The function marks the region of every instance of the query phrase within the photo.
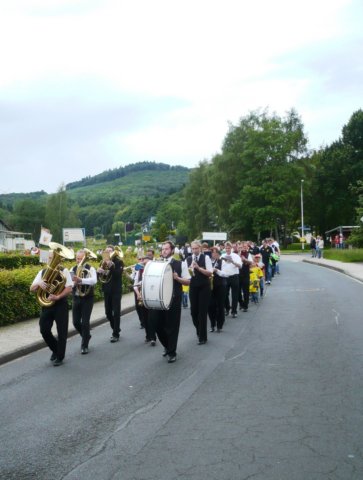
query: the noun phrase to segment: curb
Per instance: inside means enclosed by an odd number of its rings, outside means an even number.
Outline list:
[[[6,354],[0,355],[0,366],[4,364],[31,353],[41,349],[47,346],[42,338],[41,340],[34,342],[31,344],[20,348]],[[91,321],[91,327],[96,327],[105,323],[108,322],[107,317],[100,317]],[[135,306],[131,306],[121,310],[121,316],[130,313],[135,310]],[[68,333],[68,339],[74,336],[78,335],[78,331],[74,330]]]
[[[316,261],[314,261],[307,259],[303,259],[302,262],[324,267],[338,272],[346,275],[362,283],[363,283],[363,279],[352,274],[341,268],[334,266],[326,264],[321,263]]]

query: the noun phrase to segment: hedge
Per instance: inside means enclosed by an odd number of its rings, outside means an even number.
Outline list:
[[[0,326],[16,323],[28,319],[38,317],[40,313],[40,306],[37,301],[35,293],[30,292],[29,288],[39,270],[39,265],[35,266],[29,266],[12,270],[0,270]],[[103,299],[103,294],[101,288],[102,283],[98,282],[95,288],[95,301],[99,301]],[[125,274],[122,281],[124,294],[130,292],[130,282]],[[71,308],[71,296],[69,296],[69,305]],[[92,266],[98,267],[98,263]],[[72,265],[65,265],[69,268]]]
[[[37,255],[10,254],[9,254],[0,254],[0,269],[6,269],[10,270],[19,268],[23,266],[30,265],[39,265],[39,256]]]

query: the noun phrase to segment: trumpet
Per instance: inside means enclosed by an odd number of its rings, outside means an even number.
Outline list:
[[[102,255],[102,260],[99,267],[100,268],[105,271],[103,272],[105,273],[99,274],[99,281],[104,284],[108,283],[111,279],[111,270],[109,266],[109,261],[113,261],[116,257],[122,260],[124,255],[122,249],[115,245],[113,253],[105,252]]]

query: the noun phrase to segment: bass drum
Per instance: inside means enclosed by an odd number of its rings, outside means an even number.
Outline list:
[[[148,309],[164,310],[168,310],[171,305],[173,294],[173,272],[169,262],[153,261],[149,261],[145,266],[142,279],[142,298],[144,306]]]

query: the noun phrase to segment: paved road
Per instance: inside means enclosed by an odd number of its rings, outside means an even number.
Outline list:
[[[122,342],[109,344],[109,326],[101,326],[93,331],[92,350],[88,356],[80,356],[78,338],[69,341],[65,365],[56,369],[49,364],[49,352],[44,349],[0,367],[0,479],[79,480],[94,478],[109,480],[201,479],[256,480],[361,480],[363,476],[362,446],[363,442],[363,359],[362,284],[338,273],[303,263],[287,261],[282,264],[282,275],[274,281],[261,305],[255,306],[235,319],[229,318],[222,334],[210,334],[208,345],[198,347],[188,311],[183,312],[178,361],[170,366],[161,356],[161,348],[145,346],[134,313],[123,318]]]

